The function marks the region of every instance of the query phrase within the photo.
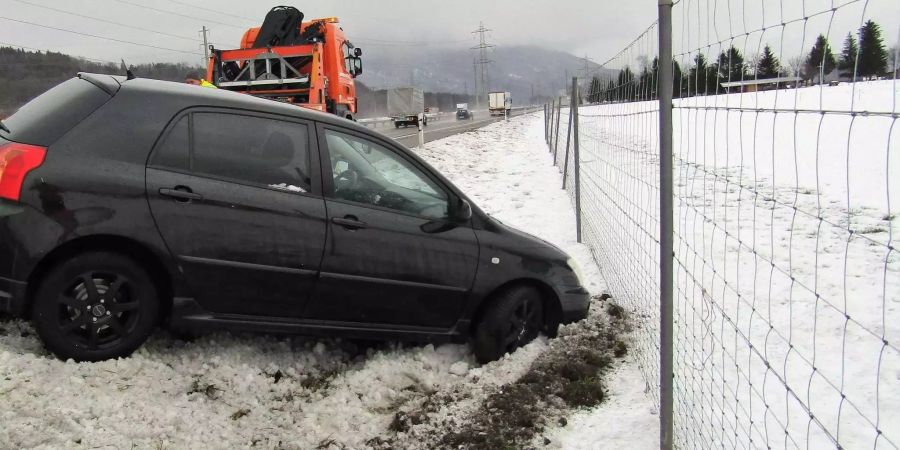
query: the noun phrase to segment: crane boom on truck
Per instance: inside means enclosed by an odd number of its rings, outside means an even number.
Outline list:
[[[354,78],[362,73],[361,51],[347,39],[336,17],[316,19],[304,22],[302,13],[294,7],[278,6],[268,13],[261,27],[251,28],[244,33],[240,49],[223,50],[212,47],[207,70],[207,79],[219,88],[271,99],[330,113],[353,120],[357,113],[357,100]]]

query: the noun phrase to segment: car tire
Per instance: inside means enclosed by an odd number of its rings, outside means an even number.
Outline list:
[[[473,351],[478,361],[482,364],[496,360],[506,354],[510,353],[534,340],[544,327],[543,304],[540,293],[532,287],[522,285],[509,288],[495,297],[484,312],[474,331],[472,343]]]
[[[91,252],[77,255],[53,267],[41,281],[34,297],[32,317],[37,333],[50,351],[63,360],[96,361],[128,356],[143,344],[155,328],[160,312],[158,290],[149,274],[137,263],[124,255],[108,252]]]

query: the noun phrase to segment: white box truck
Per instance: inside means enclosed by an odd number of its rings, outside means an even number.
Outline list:
[[[489,109],[490,115],[508,115],[511,109],[511,96],[510,92],[489,92]]]
[[[419,114],[423,114],[423,126],[427,126],[427,119],[424,115],[425,111],[424,102],[424,94],[422,90],[414,87],[404,87],[391,89],[387,91],[387,101],[388,113],[397,129],[402,125],[405,127],[411,125],[416,126]]]

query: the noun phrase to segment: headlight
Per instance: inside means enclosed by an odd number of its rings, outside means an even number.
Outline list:
[[[580,267],[577,263],[572,257],[567,260],[567,264],[572,270],[578,279],[579,285],[584,285],[583,280],[585,280],[585,277]]]

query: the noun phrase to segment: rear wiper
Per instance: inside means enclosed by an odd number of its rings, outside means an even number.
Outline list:
[[[8,133],[12,133],[11,132],[2,122],[2,120],[0,120],[0,130],[4,131]]]

